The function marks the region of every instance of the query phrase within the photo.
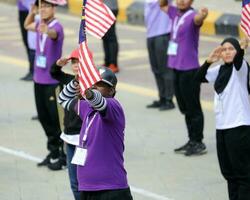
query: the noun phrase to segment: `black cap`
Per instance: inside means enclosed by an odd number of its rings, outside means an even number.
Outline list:
[[[104,82],[112,87],[116,87],[117,83],[117,78],[115,74],[108,68],[106,67],[102,67],[101,66],[97,67],[97,68],[100,74],[102,79],[101,81]]]

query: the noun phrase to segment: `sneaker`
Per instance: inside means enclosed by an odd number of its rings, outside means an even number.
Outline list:
[[[50,162],[50,155],[47,155],[45,159],[42,161],[38,163],[37,164],[38,167],[47,166]]]
[[[112,70],[113,73],[115,73],[119,72],[119,70],[118,66],[114,64],[110,64],[108,67]]]
[[[56,171],[61,170],[66,168],[66,159],[64,158],[58,158],[56,159],[50,159],[50,163],[48,164],[48,168],[53,171]]]
[[[161,104],[160,101],[153,101],[153,103],[146,106],[148,108],[160,108]]]
[[[174,109],[175,107],[174,103],[170,100],[168,101],[167,101],[163,103],[162,102],[159,108],[160,111],[164,111]]]
[[[33,75],[31,73],[27,73],[24,77],[20,78],[20,80],[27,81],[32,81],[33,79]]]
[[[175,153],[185,154],[187,151],[191,146],[193,142],[189,141],[187,143],[180,147],[175,149],[174,150]]]
[[[204,143],[200,142],[196,142],[192,144],[190,148],[189,147],[185,153],[185,156],[199,155],[203,155],[203,154],[207,153],[206,146]]]

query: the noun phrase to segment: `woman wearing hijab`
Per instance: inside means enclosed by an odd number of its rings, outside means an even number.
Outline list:
[[[201,82],[207,82],[214,83],[215,94],[214,99],[216,119],[216,128],[217,150],[218,158],[222,174],[227,181],[230,200],[250,200],[250,120],[249,77],[249,66],[247,62],[244,58],[244,50],[247,46],[247,39],[240,44],[235,38],[227,38],[222,42],[220,46],[213,50],[204,64],[199,70],[196,77]],[[209,68],[211,64],[219,61],[221,59],[223,60],[224,64]]]

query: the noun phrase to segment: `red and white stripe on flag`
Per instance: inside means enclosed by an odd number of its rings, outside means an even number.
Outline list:
[[[86,4],[85,10],[86,20],[86,31],[90,34],[100,39],[102,38],[114,22],[115,22],[116,18],[112,12],[102,1],[103,0],[88,0]]]
[[[246,5],[242,7],[241,22],[241,27],[245,33],[249,36],[250,36],[250,4],[246,4]]]
[[[92,85],[101,80],[101,77],[93,62],[92,58],[92,54],[88,49],[86,41],[85,41],[81,43],[79,47],[79,74],[78,72],[79,79],[79,83],[82,95],[84,93],[86,89],[90,88]]]

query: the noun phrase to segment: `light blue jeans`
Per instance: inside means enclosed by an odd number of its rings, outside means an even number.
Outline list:
[[[70,144],[66,144],[67,163],[68,168],[68,172],[70,181],[71,189],[73,193],[75,200],[80,200],[80,192],[78,190],[77,172],[77,165],[71,164],[71,161],[75,151],[75,146]]]

